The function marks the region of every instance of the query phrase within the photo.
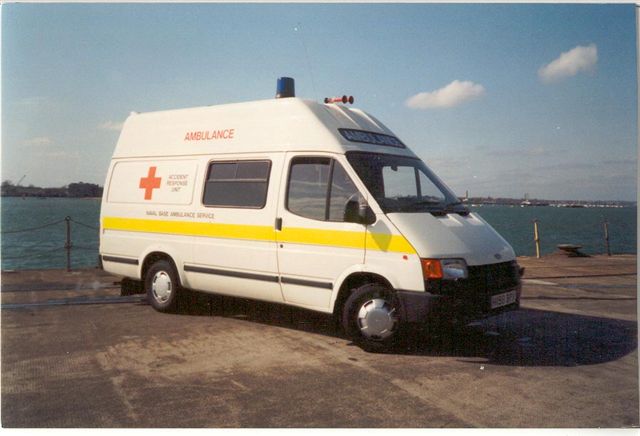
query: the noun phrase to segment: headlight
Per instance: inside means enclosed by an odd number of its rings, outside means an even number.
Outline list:
[[[443,273],[443,279],[451,279],[455,280],[460,279],[466,279],[468,276],[468,271],[466,263],[463,259],[445,259],[441,261]]]
[[[421,259],[424,280],[442,279],[451,280],[466,279],[468,276],[468,271],[466,263],[463,259]]]

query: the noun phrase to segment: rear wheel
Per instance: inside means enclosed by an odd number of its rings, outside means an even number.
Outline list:
[[[348,337],[366,351],[376,352],[385,350],[395,343],[400,331],[400,322],[398,310],[399,305],[395,294],[385,286],[378,284],[368,284],[355,289],[346,301],[343,309],[342,322],[344,330]]]
[[[177,307],[178,295],[180,291],[179,277],[172,263],[166,260],[158,260],[148,270],[145,277],[145,287],[148,299],[151,305],[157,310],[161,312],[173,312]]]

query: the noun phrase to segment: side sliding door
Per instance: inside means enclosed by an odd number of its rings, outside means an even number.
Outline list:
[[[184,266],[189,282],[193,289],[282,303],[282,295],[279,283],[274,225],[284,153],[274,153],[267,155],[245,155],[230,157],[218,157],[207,162],[204,175],[205,181],[196,218],[199,222],[194,240],[194,263]]]

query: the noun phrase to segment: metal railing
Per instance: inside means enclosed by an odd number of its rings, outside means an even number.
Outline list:
[[[540,258],[541,256],[540,244],[541,240],[540,235],[539,224],[541,221],[537,219],[532,219],[533,227],[533,240],[535,247],[536,258]],[[606,256],[611,256],[610,240],[609,233],[609,223],[607,219],[602,221],[603,239]],[[581,246],[577,247],[581,249]]]
[[[91,225],[75,220],[69,216],[64,217],[66,218],[42,224],[38,226],[13,230],[1,231],[0,235],[14,234],[32,232],[59,225],[61,223],[65,222],[65,241],[64,246],[45,249],[41,249],[36,252],[30,252],[29,254],[14,256],[3,256],[3,260],[16,260],[37,257],[47,255],[62,250],[66,250],[66,269],[69,273],[72,269],[71,254],[73,250],[85,250],[98,251],[98,247],[74,244],[72,238],[72,223],[82,227],[97,231],[99,231],[99,227]]]

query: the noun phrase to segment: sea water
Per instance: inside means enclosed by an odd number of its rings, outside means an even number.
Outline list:
[[[66,238],[67,224],[66,217],[70,218],[71,263],[73,268],[96,266],[98,259],[100,199],[44,198],[24,198],[5,197],[0,200],[1,228],[1,264],[3,270],[51,268],[66,268]],[[538,220],[541,254],[548,254],[556,250],[558,244],[581,244],[585,253],[593,254],[606,252],[603,223],[608,220],[611,253],[637,253],[637,208],[579,208],[490,206],[470,207],[496,229],[514,248],[517,255],[535,256],[533,221]]]

